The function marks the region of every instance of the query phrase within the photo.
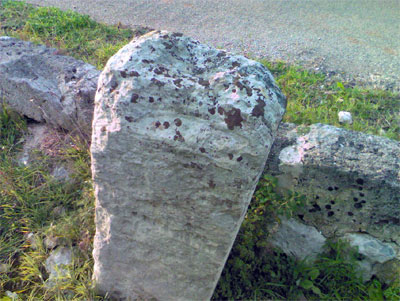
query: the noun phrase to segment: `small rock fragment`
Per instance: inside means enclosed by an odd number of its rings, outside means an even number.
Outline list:
[[[352,114],[349,112],[344,111],[340,111],[338,114],[339,122],[341,123],[352,124],[353,120],[352,119]]]

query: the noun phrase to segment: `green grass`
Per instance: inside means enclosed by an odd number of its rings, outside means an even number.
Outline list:
[[[6,291],[17,293],[22,300],[87,300],[102,299],[93,292],[91,278],[93,261],[91,253],[94,230],[94,199],[92,191],[88,142],[72,136],[61,148],[61,153],[53,156],[38,152],[36,163],[26,167],[20,166],[15,162],[16,151],[21,147],[23,134],[26,128],[26,121],[6,109],[0,112],[0,230],[0,300],[12,300],[4,295]],[[274,178],[266,177],[260,181],[213,298],[226,300],[239,299],[293,299],[302,295],[308,299],[339,300],[400,300],[400,285],[384,286],[377,279],[363,284],[354,269],[354,262],[343,257],[348,252],[340,242],[331,243],[313,266],[295,260],[268,246],[269,225],[280,214],[290,215],[307,200],[295,194],[285,198],[276,193]],[[288,108],[285,121],[299,124],[326,123],[338,126],[337,113],[342,110],[352,112],[354,123],[343,127],[400,140],[400,95],[386,91],[362,89],[338,82],[331,82],[321,74],[312,73],[284,63],[259,60],[269,68],[288,99]],[[8,35],[58,48],[60,53],[71,55],[102,68],[110,56],[137,34],[131,30],[99,24],[89,18],[70,11],[66,12],[53,8],[37,8],[21,2],[11,1],[0,1],[0,35]],[[46,288],[48,277],[43,264],[50,252],[44,245],[45,237],[53,237],[62,245],[73,247],[78,251],[68,275],[53,288]],[[72,180],[68,183],[57,182],[49,173],[49,167],[57,161],[62,161],[73,167]],[[35,247],[26,238],[26,233],[34,233]]]
[[[343,82],[330,82],[323,74],[313,73],[296,66],[290,66],[282,62],[276,62],[272,63],[264,60],[260,60],[264,65],[269,68],[283,92],[286,96],[288,100],[287,111],[284,118],[284,122],[290,122],[307,125],[317,123],[323,123],[345,128],[356,131],[361,131],[370,134],[383,136],[391,139],[400,140],[400,95],[389,91],[356,87],[352,87]],[[352,113],[353,119],[353,125],[343,125],[338,122],[338,111],[348,111]]]
[[[70,11],[65,12],[58,9],[45,7],[35,8],[31,5],[26,4],[22,2],[8,1],[2,1],[0,13],[0,34],[20,38],[60,49],[60,53],[72,56],[94,65],[100,69],[103,68],[109,57],[126,44],[137,34],[131,30],[119,28],[115,26],[107,26],[96,22],[86,16]]]

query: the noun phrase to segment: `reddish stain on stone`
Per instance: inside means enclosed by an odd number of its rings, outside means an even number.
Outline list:
[[[166,121],[166,122],[163,123],[164,128],[167,129],[169,128],[170,124],[170,123]]]
[[[224,120],[228,127],[228,129],[233,130],[235,126],[239,126],[241,129],[242,125],[242,121],[244,121],[244,119],[242,118],[240,109],[234,108],[232,108],[229,112],[225,112],[225,114],[226,118]]]
[[[257,101],[258,104],[253,108],[252,112],[252,116],[258,117],[263,116],[264,116],[264,108],[266,105],[264,101],[260,98],[258,98]]]
[[[178,141],[183,142],[185,141],[184,137],[181,135],[180,131],[176,130],[176,135],[174,137],[174,141]]]
[[[179,127],[180,126],[182,125],[182,121],[178,118],[177,117],[174,121],[175,125]]]
[[[132,93],[131,99],[131,103],[137,103],[137,101],[139,97],[139,95],[134,93],[133,95]]]
[[[141,75],[137,72],[133,70],[129,72],[128,75],[132,77],[137,77]]]

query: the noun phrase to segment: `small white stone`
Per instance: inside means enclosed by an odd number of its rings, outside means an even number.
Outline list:
[[[338,114],[339,122],[342,123],[352,124],[353,120],[352,122],[352,116],[350,112],[342,111],[341,110]]]

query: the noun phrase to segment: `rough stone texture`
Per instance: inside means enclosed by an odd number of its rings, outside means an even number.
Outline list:
[[[344,236],[344,239],[348,241],[352,247],[356,247],[358,249],[358,253],[363,256],[359,263],[365,281],[369,280],[374,275],[378,275],[386,281],[390,282],[396,280],[393,276],[397,272],[397,278],[400,277],[399,270],[399,264],[384,264],[396,261],[396,256],[400,255],[399,249],[394,243],[383,243],[377,239],[367,234],[355,233],[349,233]]]
[[[65,247],[59,247],[52,251],[46,261],[45,265],[46,269],[49,274],[49,278],[46,284],[49,287],[55,286],[56,282],[60,280],[59,278],[65,277],[69,274],[67,266],[72,264],[73,257],[73,253],[72,249]]]
[[[259,63],[206,46],[182,35],[163,32],[152,32],[131,42],[110,59],[100,77],[94,115],[92,143],[92,167],[96,199],[96,234],[94,244],[94,278],[100,291],[109,293],[116,298],[152,298],[164,300],[208,300],[212,294],[235,238],[268,155],[276,129],[285,110],[285,99],[275,84],[269,71]]]
[[[39,122],[45,121],[51,125],[73,131],[79,130],[90,136],[91,132],[90,126],[93,112],[93,103],[96,90],[98,77],[100,72],[95,67],[67,56],[58,55],[57,50],[43,45],[38,45],[8,37],[0,37],[0,103],[5,102],[19,113]]]
[[[285,217],[280,217],[280,224],[276,232],[272,236],[269,241],[273,246],[278,247],[287,254],[294,256],[299,260],[307,259],[314,260],[318,254],[322,253],[326,238],[312,226],[305,225],[292,218],[287,220]]]
[[[25,165],[27,166],[38,162],[38,158],[37,151],[44,152],[51,161],[49,160],[46,165],[48,171],[54,178],[54,179],[62,182],[66,182],[70,181],[71,167],[67,164],[59,159],[60,152],[62,148],[66,143],[67,137],[64,132],[60,132],[52,128],[47,124],[39,123],[28,123],[27,132],[23,139],[23,147],[21,151],[17,156],[17,160],[20,165]]]
[[[340,123],[343,123],[352,124],[353,120],[352,119],[352,114],[349,112],[344,111],[340,111],[338,114],[338,119]]]
[[[400,242],[400,143],[389,139],[346,130],[327,125],[317,124],[307,127],[290,124],[282,124],[280,128],[264,172],[278,177],[278,185],[282,191],[289,190],[298,192],[307,196],[309,204],[297,213],[297,218],[303,223],[316,227],[326,238],[341,237],[348,233],[355,235],[359,233],[368,234],[378,240],[381,244],[392,243],[398,248]],[[400,254],[397,249],[393,265],[399,267]],[[379,262],[373,269],[381,269],[383,265]]]

